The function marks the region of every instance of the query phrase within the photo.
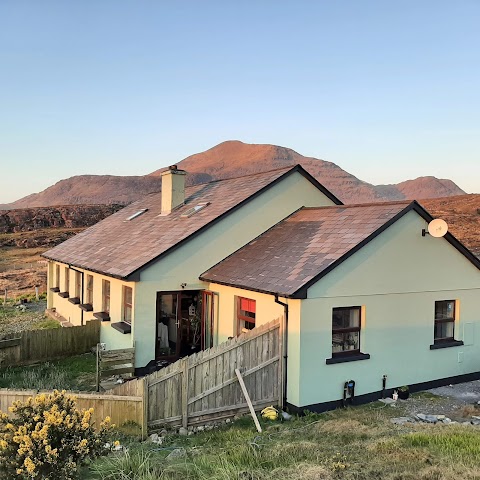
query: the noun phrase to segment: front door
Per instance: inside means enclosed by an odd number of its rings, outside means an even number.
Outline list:
[[[156,309],[156,359],[163,359],[173,361],[179,358],[199,351],[202,347],[202,297],[200,291],[178,291],[176,292],[157,292]]]
[[[208,291],[203,291],[202,294],[202,350],[213,347],[214,343],[214,323],[215,301],[215,293]]]

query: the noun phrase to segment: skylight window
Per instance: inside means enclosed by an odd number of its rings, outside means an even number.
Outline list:
[[[124,221],[130,221],[138,217],[147,211],[149,210],[147,209],[141,209],[130,216]]]
[[[186,218],[190,217],[199,211],[203,209],[211,203],[209,202],[202,202],[189,209],[183,213],[182,212],[181,217]]]

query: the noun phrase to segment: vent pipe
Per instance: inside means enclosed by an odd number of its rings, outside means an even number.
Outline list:
[[[161,210],[161,215],[168,215],[174,209],[184,203],[185,199],[185,180],[186,172],[183,170],[179,170],[176,165],[174,165],[169,167],[169,169],[161,173],[162,183]]]

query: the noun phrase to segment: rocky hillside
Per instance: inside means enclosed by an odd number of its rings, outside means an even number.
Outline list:
[[[465,195],[442,198],[424,200],[420,202],[432,215],[438,218],[442,218],[448,223],[450,232],[470,249],[475,254],[480,258],[480,194],[473,194],[469,195]]]
[[[73,206],[50,207],[8,210],[0,211],[0,246],[13,246],[30,248],[35,247],[47,247],[56,245],[81,230],[94,224],[119,210],[122,205],[71,205]]]
[[[238,141],[226,141],[204,152],[193,155],[177,163],[178,167],[185,169],[189,174],[187,181],[190,184],[203,183],[211,180],[245,175],[287,166],[299,163],[344,202],[365,202],[387,200],[399,200],[407,198],[429,198],[443,196],[460,195],[466,193],[451,181],[429,177],[423,177],[413,180],[408,180],[396,185],[372,185],[357,178],[333,163],[311,157],[305,157],[288,148],[278,146],[246,144]],[[3,208],[18,208],[73,204],[92,204],[129,203],[148,193],[160,190],[160,174],[163,168],[148,175],[142,176],[105,176],[85,175],[73,177],[59,182],[40,193],[33,194],[8,205],[3,205]]]

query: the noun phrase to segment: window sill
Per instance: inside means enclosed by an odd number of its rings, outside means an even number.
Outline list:
[[[447,348],[459,346],[463,346],[465,342],[461,341],[454,340],[452,341],[437,343],[429,346],[430,350],[433,350]]]
[[[59,292],[58,295],[62,298],[68,298],[69,296],[69,292]]]
[[[59,293],[60,291],[59,287],[53,287],[49,289],[51,290],[50,291],[55,293]]]
[[[326,359],[326,365],[335,364],[363,360],[370,359],[370,354],[358,353],[360,354],[351,355],[339,356]]]
[[[130,334],[131,332],[131,325],[125,322],[119,322],[111,324],[111,327],[115,329],[123,334]]]
[[[75,305],[79,305],[80,303],[80,299],[77,297],[73,297],[68,299],[69,302]]]
[[[95,312],[97,313],[93,313],[93,316],[98,319],[102,321],[110,321],[110,316],[108,312]]]
[[[88,312],[93,311],[93,306],[90,304],[80,304],[79,307],[84,311]]]

